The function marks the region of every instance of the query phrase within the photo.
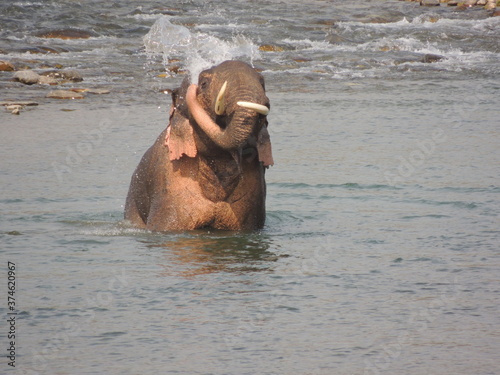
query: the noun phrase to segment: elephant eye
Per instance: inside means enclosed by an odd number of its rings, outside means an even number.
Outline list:
[[[200,89],[204,90],[208,88],[209,84],[209,77],[208,77],[205,75],[201,76],[200,75],[199,81],[199,85]]]

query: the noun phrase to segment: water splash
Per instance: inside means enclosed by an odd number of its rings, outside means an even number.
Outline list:
[[[198,32],[194,32],[183,26],[172,24],[168,16],[162,16],[157,20],[148,33],[144,36],[143,40],[147,53],[153,56],[160,54],[163,58],[164,65],[167,66],[169,59],[179,59],[192,77],[197,77],[201,71],[226,60],[235,59],[239,59],[252,64],[255,59],[261,58],[258,46],[253,43],[250,39],[241,35],[233,36],[231,40],[227,41],[206,33]]]

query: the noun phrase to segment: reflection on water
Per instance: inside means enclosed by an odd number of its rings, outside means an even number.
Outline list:
[[[203,232],[186,235],[180,235],[161,242],[147,245],[149,249],[163,249],[160,261],[163,268],[163,274],[168,276],[177,275],[187,277],[193,277],[198,275],[222,272],[240,273],[270,271],[278,257],[268,250],[272,242],[271,238],[261,233],[251,234],[246,234],[226,232]]]

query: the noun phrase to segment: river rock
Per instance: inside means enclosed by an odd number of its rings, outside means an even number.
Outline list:
[[[47,98],[64,99],[83,99],[84,95],[80,93],[69,90],[54,90],[49,92],[46,96]]]
[[[58,82],[55,78],[48,76],[41,75],[39,78],[38,83],[39,84],[53,85],[57,85],[58,83]]]
[[[22,70],[24,71],[19,71],[14,74],[14,79],[22,83],[30,85],[35,84],[37,83],[40,77],[37,73],[31,70]]]
[[[75,70],[64,70],[59,72],[62,74],[63,79],[69,80],[75,82],[79,82],[83,81],[83,78],[79,72]]]
[[[426,63],[431,63],[440,61],[444,59],[445,57],[440,55],[432,54],[426,54],[422,57],[421,62]]]
[[[425,6],[438,6],[442,3],[446,3],[449,6],[457,6],[457,10],[464,10],[470,7],[477,6],[484,6],[486,10],[491,10],[496,8],[497,4],[497,0],[405,0],[408,1],[420,2],[420,5]]]
[[[98,35],[92,31],[70,28],[65,29],[58,29],[43,31],[34,35],[40,38],[48,38],[65,39],[63,40],[72,39],[87,39],[91,37],[95,37]]]
[[[261,51],[268,52],[283,52],[284,50],[284,48],[279,46],[271,45],[263,45],[259,47],[260,52]]]
[[[0,105],[3,105],[8,112],[9,110],[12,114],[19,115],[21,111],[25,106],[30,106],[37,105],[39,104],[35,102],[19,101],[17,102],[13,101],[7,102],[0,102]]]
[[[496,8],[496,0],[488,0],[486,6],[485,4],[485,9],[490,10],[492,10]]]
[[[423,6],[440,6],[440,0],[420,0],[420,5]]]
[[[399,65],[407,63],[432,63],[440,61],[444,59],[445,59],[445,57],[440,55],[432,54],[409,53],[407,53],[403,56],[402,56],[394,61],[394,65]]]
[[[38,104],[37,102],[29,101],[2,101],[4,102],[0,102],[0,105],[3,106],[17,105],[24,106],[38,106]]]
[[[79,72],[75,70],[71,70],[69,69],[67,70],[53,70],[42,73],[42,75],[56,79],[72,81],[73,82],[79,82],[83,81],[83,78]]]
[[[99,95],[109,94],[110,92],[110,90],[104,89],[88,89],[88,93]]]
[[[11,105],[4,107],[13,114],[18,115],[20,114],[20,110],[24,107],[20,105]]]
[[[72,88],[71,91],[79,93],[88,93],[100,95],[105,94],[109,94],[110,92],[110,90],[104,89],[100,89],[82,88]]]
[[[319,19],[314,21],[315,24],[327,26],[333,26],[338,22],[332,19]]]
[[[0,71],[15,71],[15,66],[11,63],[7,61],[4,61],[0,60]]]
[[[63,48],[58,47],[38,46],[31,46],[29,47],[24,47],[16,49],[15,51],[20,53],[41,54],[59,54],[63,52],[68,52],[68,50]]]

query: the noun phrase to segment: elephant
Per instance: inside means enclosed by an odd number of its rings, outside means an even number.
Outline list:
[[[265,204],[266,194],[265,169],[274,164],[267,121],[270,105],[265,89],[264,77],[255,69],[242,61],[226,61],[199,74],[198,84],[190,84],[190,78],[186,77],[179,88],[171,91],[172,101],[169,124],[144,155],[132,176],[125,206],[124,218],[134,226],[153,231],[181,231],[208,228],[226,230],[253,230],[263,228],[265,220]]]

